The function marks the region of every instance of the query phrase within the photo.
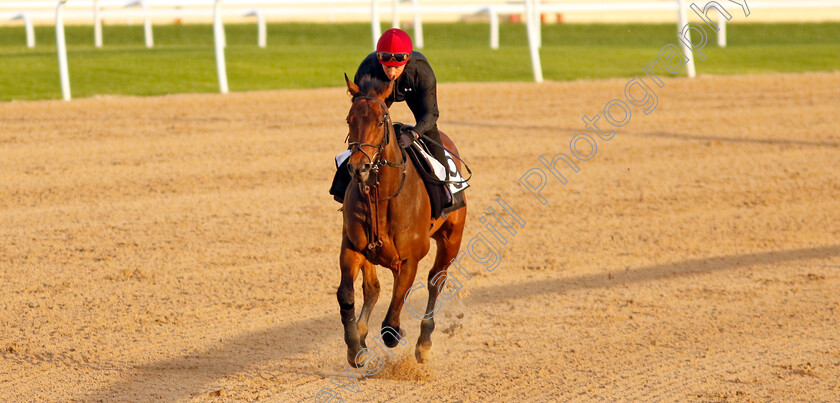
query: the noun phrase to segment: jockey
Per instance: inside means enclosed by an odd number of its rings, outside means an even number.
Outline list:
[[[441,144],[437,121],[439,114],[436,93],[436,77],[427,59],[421,53],[413,51],[412,42],[408,34],[396,27],[385,32],[378,41],[376,51],[370,54],[363,60],[356,73],[354,81],[358,86],[363,76],[370,76],[384,81],[395,80],[393,92],[386,100],[386,104],[389,108],[393,102],[405,101],[416,119],[415,127],[404,126],[400,135],[400,145],[404,148],[421,134]],[[447,166],[444,150],[431,142],[428,146],[432,154],[443,166]]]
[[[384,32],[377,42],[376,51],[369,54],[360,64],[353,80],[358,86],[364,76],[369,76],[384,81],[395,81],[392,94],[384,101],[389,108],[393,102],[405,101],[417,121],[415,126],[404,125],[397,137],[401,148],[407,148],[422,135],[434,141],[425,143],[431,153],[444,167],[449,166],[443,148],[434,143],[442,144],[437,125],[439,114],[436,93],[436,77],[426,57],[418,52],[414,51],[411,39],[407,33],[395,27]],[[446,207],[452,204],[452,196],[447,189],[444,201]]]

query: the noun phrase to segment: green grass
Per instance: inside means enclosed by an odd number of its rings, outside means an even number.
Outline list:
[[[104,31],[105,47],[94,49],[92,27],[68,26],[66,32],[73,97],[77,98],[103,94],[149,95],[192,92],[216,92],[217,88],[211,26],[206,25],[155,26],[155,49],[145,49],[141,26],[105,26]],[[252,24],[226,26],[228,40],[227,59],[230,90],[235,91],[295,88],[335,87],[343,85],[343,74],[352,75],[361,60],[371,49],[370,27],[366,24],[270,24],[268,28],[268,49],[256,47],[256,27]],[[635,76],[665,44],[676,43],[674,24],[562,24],[544,26],[541,55],[545,79],[566,80]],[[840,23],[776,24],[744,24],[729,24],[729,47],[720,49],[713,34],[703,52],[708,58],[696,64],[699,74],[739,74],[781,72],[840,71]],[[426,46],[423,52],[431,61],[440,82],[487,81],[528,81],[532,80],[525,28],[522,24],[502,24],[500,28],[500,50],[489,50],[489,25],[477,23],[425,24]],[[60,98],[54,30],[50,27],[37,27],[38,47],[27,50],[23,27],[0,27],[0,101]]]

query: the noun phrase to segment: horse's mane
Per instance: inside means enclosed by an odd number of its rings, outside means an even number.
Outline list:
[[[384,81],[369,75],[365,75],[360,79],[359,86],[359,91],[356,95],[356,97],[365,96],[371,97],[375,97],[384,92],[385,92],[390,84],[390,81]]]

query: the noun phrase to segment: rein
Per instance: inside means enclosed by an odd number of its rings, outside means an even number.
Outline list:
[[[406,150],[400,149],[402,163],[396,163],[389,161],[382,157],[382,152],[390,142],[390,131],[393,127],[388,109],[384,102],[377,98],[365,96],[353,97],[354,104],[359,99],[375,101],[383,108],[384,116],[378,125],[383,126],[383,138],[379,145],[362,142],[349,142],[350,149],[356,148],[351,152],[361,151],[368,159],[372,165],[371,172],[374,181],[372,186],[362,183],[358,184],[368,203],[368,217],[371,224],[367,234],[369,242],[366,248],[371,251],[382,246],[383,242],[379,236],[379,203],[395,198],[402,192],[406,177]],[[382,165],[397,168],[403,168],[399,187],[394,195],[380,199],[379,194],[379,169]],[[372,157],[364,150],[363,146],[377,148]]]

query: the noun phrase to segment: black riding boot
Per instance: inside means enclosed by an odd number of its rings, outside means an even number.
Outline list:
[[[346,190],[351,181],[351,177],[347,167],[349,159],[343,162],[337,169],[329,192],[333,196],[334,200],[342,204],[346,193]]]
[[[438,129],[436,127],[424,134],[434,142],[427,142],[427,145],[430,151],[435,158],[445,169],[445,180],[449,181],[449,165],[443,148],[437,144],[442,144],[442,143]],[[444,184],[442,187],[443,196],[442,200],[444,201],[443,208],[445,209],[453,205],[454,201],[448,185]]]

